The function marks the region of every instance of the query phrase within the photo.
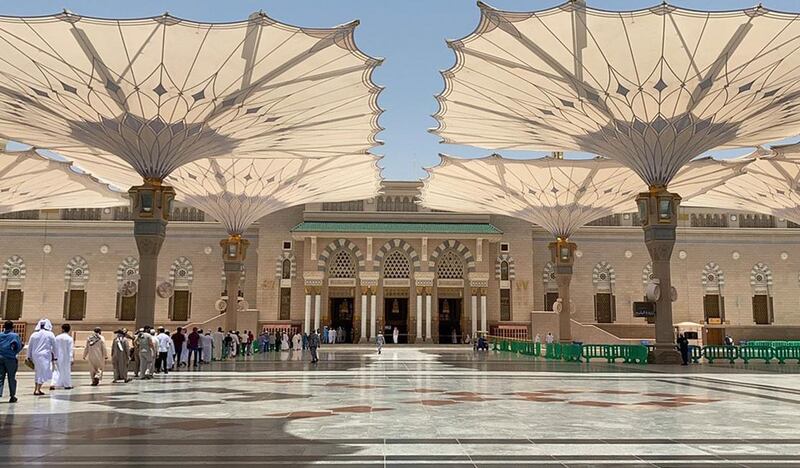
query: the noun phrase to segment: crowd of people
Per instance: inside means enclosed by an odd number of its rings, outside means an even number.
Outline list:
[[[134,378],[145,380],[153,379],[155,374],[164,374],[184,368],[196,370],[213,361],[229,360],[241,356],[250,356],[257,353],[310,351],[311,363],[319,362],[317,351],[324,341],[319,331],[300,334],[297,330],[290,336],[288,329],[264,329],[257,338],[251,330],[223,332],[221,327],[213,332],[194,327],[190,330],[179,326],[173,333],[163,327],[154,328],[147,325],[131,334],[126,328],[116,329],[109,351],[100,328],[95,328],[87,337],[82,355],[83,360],[87,362],[92,386],[100,386],[106,364],[110,359],[113,369],[113,383],[128,383]],[[60,334],[54,335],[51,320],[44,318],[39,321],[28,341],[25,364],[34,371],[34,395],[45,395],[43,388],[69,390],[73,388],[72,377],[75,349],[74,340],[69,323],[62,324]],[[16,402],[16,375],[18,368],[18,355],[25,347],[22,338],[13,330],[14,322],[6,321],[0,334],[0,397],[2,397],[4,384],[7,379],[11,403]]]
[[[134,378],[145,380],[153,379],[155,374],[164,374],[184,368],[196,370],[206,364],[267,352],[309,352],[312,364],[319,362],[318,349],[324,344],[342,343],[346,338],[346,330],[326,326],[309,334],[286,328],[265,329],[256,337],[252,331],[224,331],[220,327],[216,331],[179,327],[172,333],[163,327],[154,328],[147,326],[131,333],[125,327],[115,331],[112,343],[108,346],[100,328],[95,328],[86,339],[81,357],[88,365],[92,387],[100,385],[106,364],[110,359],[113,369],[113,383],[128,383]],[[28,341],[25,364],[34,371],[34,395],[45,395],[43,388],[69,390],[73,388],[72,375],[75,350],[74,338],[69,323],[62,324],[60,334],[54,335],[52,322],[45,318],[39,321]],[[9,381],[10,402],[16,402],[16,376],[19,353],[25,348],[22,338],[13,331],[14,323],[7,320],[0,335],[0,397],[2,397],[4,381]],[[378,355],[387,341],[381,332],[376,340]],[[391,339],[397,344],[397,329]]]

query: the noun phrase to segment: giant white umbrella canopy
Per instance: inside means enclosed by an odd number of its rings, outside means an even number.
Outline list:
[[[352,155],[318,159],[271,159],[267,160],[236,158],[206,159],[190,163],[178,168],[166,180],[177,189],[177,199],[204,211],[222,224],[230,235],[242,235],[251,224],[269,214],[292,206],[323,201],[330,202],[365,199],[377,196],[382,180],[377,162],[380,158],[370,154]]]
[[[561,246],[574,250],[575,244],[566,242],[578,229],[594,220],[613,214],[636,211],[635,195],[648,188],[632,170],[617,161],[599,157],[579,160],[547,157],[536,159],[507,159],[497,155],[474,159],[463,159],[442,155],[440,164],[428,170],[429,176],[425,181],[420,196],[420,203],[430,208],[451,211],[498,214],[526,220],[547,230],[555,239],[551,249]],[[672,183],[689,197],[699,195],[740,174],[746,162],[727,162],[705,157],[690,163],[679,171]],[[569,285],[572,272],[571,256],[560,266],[561,259],[554,256],[557,267],[556,271],[562,305],[569,302]],[[570,310],[562,307],[559,338],[568,342],[571,338],[570,325]]]
[[[227,330],[238,329],[238,309],[237,292],[249,242],[242,237],[246,229],[257,220],[269,214],[289,207],[313,202],[354,200],[370,198],[378,194],[382,180],[377,162],[379,158],[368,153],[316,159],[267,159],[221,158],[196,161],[180,167],[166,180],[178,189],[178,199],[203,210],[223,225],[230,236],[221,242],[227,293],[225,324]]]
[[[771,11],[761,6],[743,10],[712,12],[689,10],[665,4],[633,11],[607,11],[586,7],[584,0],[577,0],[535,12],[505,12],[480,3],[481,19],[475,31],[464,38],[449,43],[456,56],[455,66],[443,73],[445,88],[438,98],[437,127],[431,130],[447,143],[467,144],[490,149],[560,150],[584,151],[619,160],[638,174],[651,189],[638,197],[642,207],[646,245],[653,261],[654,273],[664,291],[671,290],[669,262],[674,245],[680,197],[666,190],[681,167],[704,152],[716,148],[753,146],[796,134],[800,118],[800,18],[798,14]],[[670,297],[664,293],[657,302],[656,331],[657,353],[675,361]]]
[[[135,174],[145,178],[162,179],[181,165],[194,160],[242,155],[251,158],[319,157],[361,153],[378,144],[379,88],[372,82],[372,73],[380,62],[357,49],[353,35],[356,22],[328,29],[301,28],[280,23],[259,12],[246,20],[228,23],[203,23],[166,15],[136,19],[106,19],[86,17],[67,13],[37,17],[0,17],[0,133],[3,137],[65,154],[96,176],[115,182]]]
[[[29,210],[87,208],[100,208],[129,205],[129,201],[125,198],[123,193],[114,190],[104,183],[86,173],[78,171],[71,163],[44,157],[32,149],[18,152],[0,152],[0,214]]]
[[[120,20],[85,17],[66,12],[56,15],[36,17],[0,17],[0,137],[59,152],[98,177],[130,190],[135,236],[140,257],[140,290],[137,296],[137,327],[154,323],[157,258],[164,239],[174,190],[162,184],[163,179],[183,164],[202,159],[220,157],[275,158],[317,158],[364,153],[377,144],[380,88],[373,83],[371,75],[380,62],[357,49],[353,35],[356,22],[328,29],[301,28],[280,23],[259,12],[240,22],[206,23],[177,18],[166,14],[156,17]]]
[[[549,157],[534,159],[509,159],[496,154],[483,158],[465,159],[441,154],[440,165],[427,170],[429,175],[421,189],[420,203],[432,209],[473,213],[492,213],[526,220],[541,227],[557,238],[567,239],[581,227],[597,219],[619,213],[628,213],[637,211],[635,196],[647,188],[646,184],[637,178],[634,172],[617,161],[601,157],[589,159],[564,159]],[[725,161],[706,157],[695,160],[680,170],[672,184],[690,199],[722,185],[728,180],[740,174],[747,161]]]
[[[690,206],[707,207],[762,213],[768,214],[800,224],[800,143],[791,145],[775,146],[768,150],[760,148],[750,154],[736,159],[749,162],[746,173],[739,177],[732,179],[700,196],[690,199],[686,204]]]

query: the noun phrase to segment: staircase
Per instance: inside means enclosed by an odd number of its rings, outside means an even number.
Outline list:
[[[571,321],[571,329],[573,340],[584,343],[599,344],[639,344],[648,337],[636,338],[627,337],[623,338],[619,337],[593,324],[584,324],[573,319]]]

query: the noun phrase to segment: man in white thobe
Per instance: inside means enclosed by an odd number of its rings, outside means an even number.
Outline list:
[[[335,328],[331,328],[329,331],[329,343],[333,344],[336,343],[337,332]]]
[[[71,326],[65,323],[61,325],[62,333],[55,337],[55,346],[54,353],[55,361],[54,365],[53,382],[50,389],[55,390],[56,388],[71,389],[73,388],[71,377],[71,370],[74,359],[73,353],[74,351],[74,341],[70,333]]]
[[[34,395],[44,395],[41,389],[44,384],[52,379],[52,363],[54,358],[55,338],[52,332],[52,325],[49,319],[43,318],[37,324],[34,332],[29,339],[27,347],[27,356],[33,362],[35,374],[34,387]]]
[[[223,350],[224,334],[220,326],[217,331],[213,332],[212,336],[213,354],[212,353],[213,360],[222,360]]]
[[[205,335],[201,335],[200,340],[202,344],[202,349],[201,360],[206,363],[210,363],[212,360],[213,349],[212,349],[214,345],[212,336],[208,331]]]

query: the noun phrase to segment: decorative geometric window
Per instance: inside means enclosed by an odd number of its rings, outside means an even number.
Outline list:
[[[385,259],[383,263],[383,272],[384,278],[395,279],[404,279],[410,277],[410,266],[408,258],[399,250],[393,250]]]
[[[129,256],[124,259],[117,268],[117,280],[119,284],[129,280],[138,282],[139,276],[139,261],[134,257]]]
[[[66,265],[64,278],[66,284],[64,296],[64,301],[63,316],[66,320],[73,321],[81,320],[85,318],[86,310],[86,293],[85,288],[89,278],[89,266],[87,261],[83,257],[77,256],[71,259]]]
[[[281,279],[291,279],[291,260],[287,259],[286,259],[282,262],[281,273]]]
[[[441,256],[437,265],[437,277],[441,279],[462,279],[464,275],[464,263],[460,255],[459,255],[453,250],[446,250]]]
[[[186,256],[180,256],[175,260],[171,266],[169,277],[173,285],[174,289],[188,289],[193,281],[193,267],[191,262]]]
[[[500,280],[505,281],[509,280],[509,265],[507,261],[503,261],[500,265]]]
[[[592,274],[592,281],[594,286],[597,291],[607,292],[611,291],[615,282],[615,271],[612,265],[604,261],[602,261],[595,265]]]
[[[23,259],[15,254],[13,256],[9,257],[3,266],[0,276],[0,280],[4,281],[6,287],[20,287],[26,276],[26,267]]]
[[[773,284],[773,278],[771,268],[767,265],[763,263],[758,263],[752,267],[750,275],[750,282],[755,292],[767,294],[765,293],[771,292],[771,288]]]
[[[24,292],[23,291],[23,283],[26,276],[26,267],[22,258],[16,255],[9,258],[5,263],[0,274],[0,280],[3,284],[3,288],[0,292],[0,314],[4,320],[17,320],[21,319]]]
[[[708,262],[702,271],[701,282],[705,290],[711,292],[718,293],[725,281],[723,272],[719,265],[714,262]]]
[[[356,269],[354,260],[348,252],[344,250],[340,250],[331,258],[329,266],[328,272],[329,278],[355,278]]]

